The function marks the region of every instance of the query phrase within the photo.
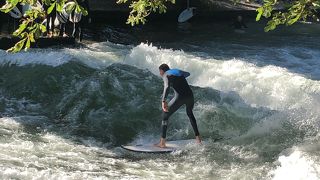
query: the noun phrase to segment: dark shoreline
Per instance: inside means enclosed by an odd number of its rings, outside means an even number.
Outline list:
[[[127,12],[117,12],[119,15],[111,13],[107,17],[104,11],[95,11],[91,13],[93,19],[91,24],[86,25],[84,29],[84,42],[78,43],[74,38],[42,38],[32,47],[37,48],[45,48],[54,46],[54,48],[73,47],[82,47],[92,43],[109,41],[116,44],[133,45],[144,43],[160,44],[162,47],[166,44],[176,42],[181,42],[188,38],[193,37],[194,41],[207,41],[201,37],[205,35],[217,41],[236,41],[246,39],[252,39],[252,41],[258,41],[262,43],[266,42],[270,44],[269,39],[264,37],[279,36],[279,40],[283,36],[288,36],[307,35],[316,31],[319,24],[315,23],[311,25],[301,25],[301,23],[297,23],[289,27],[283,26],[279,26],[273,31],[265,33],[263,29],[267,24],[267,19],[263,19],[257,22],[255,21],[256,11],[234,11],[218,12],[210,14],[205,17],[197,15],[191,19],[186,23],[178,23],[174,12],[169,12],[165,14],[152,14],[147,20],[146,24],[141,24],[133,26],[126,24]],[[249,26],[246,34],[239,34],[235,33],[232,24],[238,15],[243,15],[245,23]],[[5,50],[13,46],[18,39],[16,38],[9,38],[12,36],[5,32],[2,38],[0,34],[0,48]],[[72,24],[67,27],[68,34],[70,35],[72,30]],[[3,31],[7,28],[3,27]]]
[[[37,38],[36,42],[31,44],[31,48],[46,48],[54,46],[70,46],[75,45],[75,39],[70,37],[65,37],[67,38],[62,37],[58,37],[50,38],[42,37],[38,39]],[[0,36],[0,49],[5,50],[6,50],[14,46],[19,40],[20,39],[16,37],[4,36]]]
[[[229,21],[235,19],[238,15],[242,15],[245,18],[255,18],[257,14],[257,12],[256,11],[246,10],[239,10],[235,11],[221,11],[211,12],[207,14],[196,14],[190,21],[190,22],[194,21],[203,22],[214,22]],[[89,12],[93,22],[102,23],[115,22],[126,23],[129,13],[127,12],[121,12],[117,11],[113,12],[97,11],[96,11]],[[161,14],[156,13],[152,14],[148,17],[147,18],[147,23],[150,22],[156,21],[169,22],[177,22],[178,15],[182,12],[178,11],[168,11],[167,13]]]
[[[111,26],[115,25],[127,29],[143,28],[144,25],[140,24],[133,27],[126,23],[129,13],[125,11],[91,11],[90,15],[93,25],[88,25],[85,29],[92,29],[89,41],[99,41],[99,38],[95,38],[95,33],[102,34],[99,30],[94,32],[96,29],[95,24],[110,24]],[[246,19],[255,19],[256,11],[218,11],[216,12],[212,12],[204,16],[203,14],[196,14],[193,18],[188,21],[191,23],[196,22],[203,23],[222,22],[226,22],[233,21],[237,15],[242,15]],[[64,38],[60,37],[50,38],[44,38],[39,39],[36,43],[32,45],[32,48],[45,48],[53,46],[63,46],[76,45],[76,42],[74,38]],[[169,26],[177,22],[177,18],[180,12],[171,10],[163,14],[154,13],[150,15],[147,19],[146,25],[157,23],[161,23],[166,24]],[[2,31],[0,34],[0,49],[6,50],[14,46],[14,45],[19,39],[11,36],[8,32]],[[0,22],[2,26],[2,30],[8,27],[9,15],[0,12]],[[117,43],[128,44],[125,42],[121,42],[121,41]]]

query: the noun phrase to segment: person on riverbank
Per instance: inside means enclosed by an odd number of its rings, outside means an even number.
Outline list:
[[[7,33],[11,34],[12,33],[19,27],[19,22],[22,16],[22,8],[21,4],[17,4],[16,7],[9,12],[7,13],[9,14],[4,14],[4,13],[0,15],[2,19],[1,25],[2,27],[5,23],[7,27]],[[9,2],[7,1],[1,1],[0,6],[1,7],[7,3]],[[0,31],[2,28],[1,26]],[[6,20],[6,24],[5,22]]]
[[[80,21],[77,21],[75,17],[76,15],[75,11],[73,11],[71,15],[71,19],[73,23],[73,28],[72,37],[77,38],[78,38],[80,42],[82,41],[83,37],[83,28],[88,24],[86,23],[91,23],[91,18],[88,16],[90,15],[84,16],[81,15],[83,14],[79,15],[83,17],[80,17]],[[79,0],[78,3],[79,5],[88,11],[88,14],[90,14],[90,11],[89,4],[88,0]]]
[[[0,11],[0,35],[2,32],[2,27],[4,23],[4,17],[3,19],[4,13],[1,13]],[[0,6],[1,8],[4,4],[5,5],[6,2],[4,1],[0,1]]]
[[[54,24],[56,17],[56,7],[54,7],[50,14],[47,14],[46,18],[46,25],[47,33],[47,37],[52,38],[54,34],[54,30],[55,26]],[[48,12],[47,11],[50,6],[50,4],[48,4],[44,3],[43,6],[44,9],[46,13]]]
[[[64,3],[66,3],[64,7],[63,8],[62,12],[57,12],[57,17],[59,21],[60,25],[59,30],[59,36],[62,37],[69,37],[69,35],[67,33],[67,29],[66,29],[69,23],[69,16],[70,16],[66,11],[66,4],[72,2],[71,0],[68,0]]]
[[[179,109],[182,105],[186,105],[186,112],[194,131],[197,143],[201,143],[201,140],[197,125],[196,120],[193,113],[194,102],[194,98],[193,93],[186,79],[190,74],[190,73],[177,69],[170,69],[167,64],[163,64],[159,66],[159,71],[160,75],[163,79],[164,84],[164,88],[162,98],[162,108],[163,112],[162,129],[162,134],[159,143],[154,145],[162,148],[166,148],[166,135],[168,120],[171,115]],[[167,99],[171,85],[172,89],[173,88],[175,95],[173,99],[172,98],[168,104]]]

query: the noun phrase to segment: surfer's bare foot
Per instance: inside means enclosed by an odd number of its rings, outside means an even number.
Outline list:
[[[159,143],[153,145],[161,148],[166,148],[166,146],[165,142],[166,142],[164,138],[161,138]]]
[[[154,146],[161,148],[166,148],[166,145],[165,144],[157,143],[158,144],[154,144]]]
[[[202,144],[202,142],[200,136],[196,136],[195,140],[196,138],[196,143],[198,144]]]

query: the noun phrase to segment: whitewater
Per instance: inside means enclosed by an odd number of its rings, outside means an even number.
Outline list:
[[[243,35],[237,34],[223,34],[224,38],[209,30],[197,35],[178,29],[173,32],[183,36],[179,41],[166,39],[162,41],[123,45],[108,41],[92,43],[79,47],[38,49],[12,54],[0,50],[0,179],[277,179],[320,179],[320,69],[319,24],[307,28],[297,25],[290,30],[282,29],[267,34],[254,31]],[[168,154],[137,154],[120,149],[121,144],[133,142],[158,142],[160,134],[161,114],[160,100],[163,84],[158,71],[158,66],[165,62],[171,67],[182,69],[192,74],[188,79],[194,93],[196,101],[194,111],[201,135],[208,143],[202,146],[190,145],[187,149]],[[193,131],[183,108],[169,119],[168,138],[172,140],[194,138]],[[193,31],[208,29],[206,25],[194,27]],[[217,137],[224,137],[225,141],[213,142]],[[104,31],[111,31],[107,26]]]

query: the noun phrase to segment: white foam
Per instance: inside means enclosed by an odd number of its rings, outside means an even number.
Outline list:
[[[280,156],[278,160],[280,164],[273,172],[271,172],[272,175],[274,180],[281,180],[285,179],[296,180],[318,180],[320,177],[320,164],[318,164],[312,160],[312,158],[302,151],[296,150],[293,152],[288,156]]]
[[[12,133],[5,135],[6,139],[0,141],[0,178],[3,179],[83,179],[103,179],[106,177],[123,177],[120,171],[106,169],[111,168],[115,163],[114,154],[112,151],[105,149],[109,146],[91,139],[80,139],[84,144],[76,143],[72,138],[68,139],[51,133],[46,132],[32,135],[25,132],[23,126],[13,118],[0,118],[1,125],[0,130],[6,129]],[[37,137],[35,138],[25,138],[27,137]],[[37,117],[34,121],[38,121]],[[129,174],[127,177],[131,177]],[[122,160],[117,161],[121,162]]]
[[[118,44],[114,44],[109,42],[106,42],[102,43],[94,43],[89,45],[88,47],[79,49],[69,49],[68,51],[76,60],[81,62],[93,68],[98,69],[104,68],[114,63],[122,63],[125,57],[128,53],[131,47],[132,46],[127,46]]]
[[[114,44],[108,42],[104,43],[96,43],[89,45],[85,48],[77,49],[60,49],[32,50],[14,54],[10,54],[0,51],[0,64],[10,63],[11,64],[15,63],[22,66],[29,64],[44,64],[54,66],[58,66],[70,61],[79,61],[93,68],[101,69],[108,66],[113,63],[123,63],[136,66],[143,69],[148,69],[158,76],[158,66],[163,63],[169,64],[169,66],[183,69],[192,73],[188,80],[193,85],[204,87],[210,87],[224,92],[235,91],[251,106],[266,107],[277,110],[300,108],[302,107],[311,109],[320,104],[320,82],[315,80],[308,79],[303,75],[291,72],[285,68],[277,65],[275,60],[272,61],[273,65],[258,66],[245,60],[239,59],[220,60],[208,57],[198,57],[180,50],[163,49],[143,43],[135,47]],[[315,75],[318,68],[313,68],[320,64],[313,60],[313,54],[311,59],[308,63],[300,64],[300,69],[310,70],[311,66]],[[290,66],[296,64],[297,58],[287,59],[286,65]],[[287,56],[289,50],[284,49],[280,56]],[[262,61],[261,56],[257,56],[257,60]]]
[[[65,50],[61,50],[55,49],[56,50],[48,49],[45,50],[41,49],[32,49],[24,53],[23,51],[18,53],[8,53],[4,51],[0,50],[0,65],[7,64],[13,64],[21,66],[36,64],[40,64],[47,65],[55,67],[63,64],[68,62],[72,60],[72,56],[68,55]]]
[[[169,66],[183,69],[192,73],[188,80],[193,85],[204,87],[209,87],[227,92],[232,91],[239,93],[242,98],[248,103],[254,106],[261,106],[279,110],[304,107],[316,104],[320,104],[320,82],[318,81],[307,79],[303,75],[292,73],[288,69],[273,65],[264,66],[260,67],[240,59],[232,59],[223,61],[212,58],[208,59],[197,57],[182,51],[167,49],[160,49],[154,46],[145,44],[140,44],[132,49],[131,53],[127,56],[124,62],[144,69],[145,68],[158,75],[158,66],[163,63],[167,63]]]
[[[127,46],[118,44],[114,44],[109,42],[102,43],[93,43],[86,47],[77,49],[73,48],[53,49],[30,49],[27,51],[22,51],[18,53],[8,53],[0,49],[0,65],[7,64],[14,64],[20,66],[40,64],[45,65],[56,67],[72,61],[82,62],[90,67],[98,69],[106,67],[113,63],[121,63],[131,47],[132,46]]]

